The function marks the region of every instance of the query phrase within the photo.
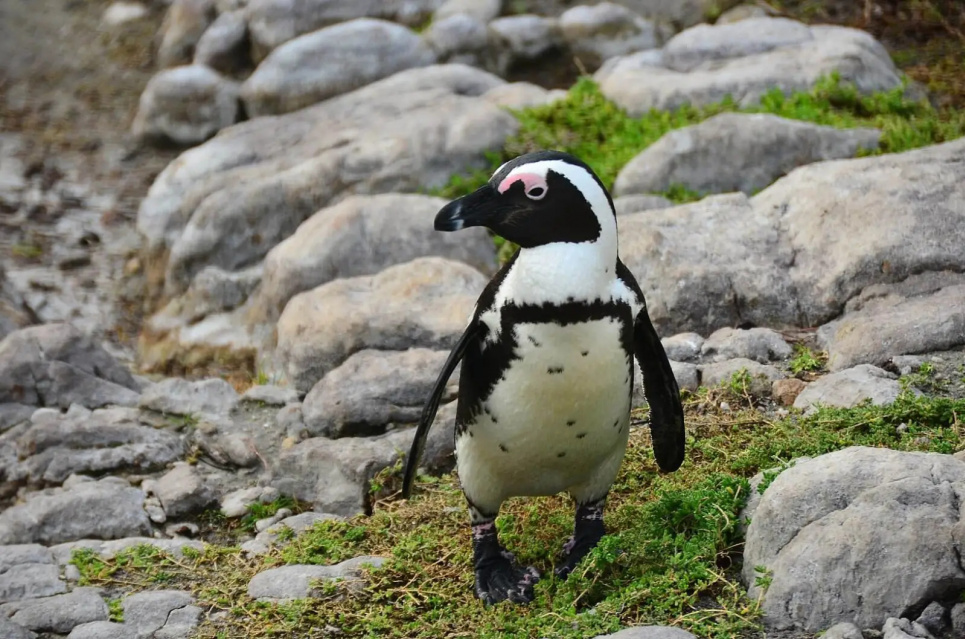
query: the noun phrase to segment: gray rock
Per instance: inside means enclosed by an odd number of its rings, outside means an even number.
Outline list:
[[[848,622],[838,623],[831,627],[822,635],[822,639],[863,639],[863,635],[860,629],[852,623]]]
[[[758,5],[748,4],[742,4],[725,11],[721,14],[715,22],[716,25],[730,24],[753,18],[764,18],[770,15],[767,10]]]
[[[210,23],[215,19],[216,9],[213,0],[173,0],[166,14],[159,33],[160,39],[158,54],[158,62],[161,67],[170,67],[190,62],[196,46]]]
[[[68,490],[58,490],[32,495],[25,503],[12,506],[0,514],[0,544],[20,544],[37,542],[47,544],[52,544],[84,538],[114,539],[149,533],[150,523],[142,506],[144,498],[143,491],[122,485],[118,482],[103,480],[79,484]]]
[[[506,70],[498,68],[499,60],[493,48],[493,37],[485,23],[466,13],[459,13],[433,21],[423,34],[423,39],[432,50],[439,62],[451,62],[483,67],[497,74]]]
[[[298,393],[292,388],[277,386],[269,384],[265,385],[257,385],[253,386],[243,393],[241,397],[241,401],[258,402],[274,406],[283,406],[292,403],[298,402]]]
[[[316,513],[310,511],[282,519],[265,530],[257,534],[255,538],[243,543],[240,550],[247,556],[259,556],[268,553],[277,544],[282,531],[286,529],[298,534],[312,527],[319,522],[333,520],[342,520],[338,516],[325,513]]]
[[[840,129],[787,119],[767,114],[722,113],[700,123],[671,131],[636,156],[620,170],[613,191],[618,195],[665,191],[678,184],[700,193],[713,193],[739,191],[752,194],[798,166],[825,160],[854,157],[860,149],[877,149],[880,132],[875,129]]]
[[[141,398],[140,407],[169,414],[184,415],[227,415],[240,401],[237,393],[229,383],[219,378],[212,378],[200,381],[190,381],[180,378],[169,378],[155,384],[146,389]]]
[[[489,23],[489,28],[499,42],[498,46],[508,57],[507,67],[516,62],[536,59],[554,48],[562,45],[563,41],[558,20],[530,14],[524,14],[497,18]]]
[[[687,362],[692,361],[698,358],[705,341],[703,337],[696,333],[691,332],[687,333],[681,333],[662,339],[661,343],[669,359],[681,362]]]
[[[360,18],[297,37],[272,51],[241,87],[241,96],[250,117],[291,112],[353,90],[406,69],[431,65],[436,61],[435,56],[419,36],[406,27],[380,20]],[[321,59],[328,61],[325,65],[314,64]]]
[[[115,27],[133,21],[141,19],[148,15],[148,10],[143,4],[132,2],[112,2],[104,11],[102,18],[104,24]]]
[[[575,54],[594,68],[598,67],[603,61],[613,57],[654,48],[660,45],[660,35],[655,24],[622,6],[611,2],[603,2],[592,6],[579,5],[566,10],[560,17],[560,27],[564,39]]]
[[[383,433],[391,424],[416,423],[438,375],[448,356],[448,352],[417,348],[404,351],[385,351],[365,350],[355,353],[337,368],[324,376],[305,397],[302,410],[305,427],[311,436],[342,437],[368,436]],[[451,387],[441,401],[445,403],[455,397],[458,375],[454,374],[451,380]]]
[[[793,405],[797,408],[804,409],[819,404],[828,406],[851,407],[869,398],[874,405],[884,405],[892,403],[900,393],[901,387],[895,375],[874,366],[864,364],[827,375],[812,382],[799,394]]]
[[[433,23],[458,15],[467,15],[484,24],[498,17],[502,9],[503,0],[446,0],[433,14]]]
[[[931,634],[926,629],[916,622],[912,622],[904,618],[896,618],[892,617],[887,619],[882,629],[883,636],[882,639],[933,639]]]
[[[681,32],[670,40],[664,48],[664,63],[670,69],[680,72],[690,71],[705,63],[744,57],[811,41],[814,37],[807,25],[790,19],[764,17],[723,25],[699,25]]]
[[[675,378],[678,384],[680,390],[696,391],[700,384],[699,371],[696,365],[689,363],[671,360],[670,363]]]
[[[694,635],[682,629],[668,626],[638,626],[624,629],[615,633],[597,636],[593,639],[695,639]]]
[[[247,38],[247,23],[243,11],[237,10],[221,13],[206,30],[197,43],[194,56],[194,64],[204,65],[223,73],[230,73],[244,67],[248,63]]]
[[[254,576],[249,583],[248,595],[253,598],[265,601],[281,601],[293,599],[302,599],[312,596],[312,582],[322,580],[355,580],[360,579],[364,565],[377,569],[387,560],[382,557],[363,556],[347,560],[332,566],[310,565],[289,565],[264,571]]]
[[[765,328],[738,329],[726,328],[721,328],[710,335],[701,347],[701,353],[703,357],[715,362],[727,359],[740,358],[751,359],[763,364],[768,362],[785,359],[792,354],[792,348],[777,331]]]
[[[412,26],[424,24],[434,11],[442,5],[445,0],[354,0],[347,2],[340,0],[300,0],[296,2],[289,0],[249,0],[246,11],[256,60],[261,60],[273,49],[297,36],[339,23],[362,17],[380,18],[403,23]]]
[[[193,604],[195,600],[191,593],[177,590],[159,590],[142,592],[126,597],[122,602],[124,624],[135,627],[138,637],[155,637],[154,633],[168,623],[172,612]]]
[[[36,410],[36,406],[32,406],[18,403],[2,403],[0,406],[0,434],[19,424],[26,422],[30,417],[32,413]]]
[[[961,636],[965,635],[965,603],[957,603],[950,609],[950,620],[952,628],[953,636]]]
[[[298,227],[294,234],[271,250],[265,258],[265,279],[252,300],[250,317],[259,321],[274,321],[294,295],[340,278],[375,274],[391,266],[407,262],[419,257],[434,255],[464,262],[487,274],[495,270],[495,249],[485,229],[471,229],[464,236],[432,232],[432,220],[446,202],[440,198],[411,194],[386,194],[371,196],[352,196],[329,208],[321,210]]]
[[[164,626],[155,632],[154,639],[189,639],[196,636],[195,630],[200,623],[203,612],[201,608],[193,605],[183,607],[173,610],[169,616]]]
[[[257,503],[268,503],[276,500],[279,496],[279,492],[275,488],[258,486],[256,487],[246,488],[233,491],[224,496],[221,501],[221,511],[224,516],[230,518],[242,517],[248,512],[251,505]]]
[[[387,269],[376,275],[335,280],[313,290],[295,295],[287,305],[277,324],[278,344],[276,354],[294,387],[304,393],[354,353],[366,349],[401,350],[414,347],[450,349],[461,334],[479,293],[485,285],[486,278],[468,265],[433,257],[419,259]]]
[[[37,316],[25,300],[24,296],[15,284],[11,281],[2,265],[0,265],[0,339],[17,330],[31,325],[37,322]],[[4,189],[5,174],[0,173],[0,206],[15,210],[20,207],[19,201],[14,203],[5,202]],[[22,168],[14,175],[17,179],[22,180]],[[3,144],[3,139],[0,135],[0,148]],[[4,163],[0,161],[0,170]]]
[[[527,82],[514,82],[494,87],[482,95],[484,99],[498,106],[513,110],[521,110],[545,105],[565,97],[566,92],[561,90],[548,90]]]
[[[128,625],[106,621],[95,621],[75,626],[66,639],[140,639],[134,628]]]
[[[161,71],[150,80],[140,98],[138,110],[132,125],[132,135],[146,142],[171,142],[181,145],[191,145],[205,141],[220,130],[234,123],[238,116],[239,89],[237,84],[223,77],[209,67],[199,64],[194,64]]]
[[[276,423],[283,432],[289,437],[300,439],[303,434],[307,436],[304,424],[301,404],[291,404],[280,409],[276,415]]]
[[[671,24],[680,29],[692,26],[706,21],[713,15],[736,5],[741,0],[618,0],[621,4],[650,19]]]
[[[921,613],[916,620],[917,625],[918,624],[934,635],[942,635],[949,627],[947,612],[944,606],[937,602],[932,601]]]
[[[701,384],[710,387],[728,383],[734,375],[742,370],[746,370],[750,377],[749,393],[759,396],[769,396],[773,381],[784,378],[784,374],[774,366],[763,364],[744,358],[734,358],[727,360],[697,366],[701,374]]]
[[[35,639],[37,635],[19,624],[13,622],[3,616],[0,616],[0,636],[10,639]],[[106,637],[102,639],[111,639]],[[97,639],[101,639],[99,636]]]
[[[86,539],[52,546],[50,550],[59,566],[65,566],[70,560],[76,550],[85,549],[95,552],[105,559],[113,559],[119,552],[140,546],[149,546],[157,549],[175,558],[181,558],[184,554],[184,549],[189,548],[198,553],[203,552],[205,545],[199,541],[181,538],[175,539],[160,539],[152,537],[129,537],[120,539],[104,541],[93,539]]]
[[[60,579],[59,568],[55,565],[49,552],[41,546],[31,545],[14,545],[12,546],[0,546],[0,603],[43,597],[59,594],[66,591],[66,584]]]
[[[216,501],[216,497],[208,484],[190,464],[178,462],[173,469],[164,475],[154,484],[153,491],[158,497],[168,517],[178,517],[197,512],[205,508]]]
[[[917,372],[926,361],[924,357],[912,355],[903,355],[901,356],[895,356],[891,358],[891,362],[902,376]]]
[[[55,632],[63,634],[69,633],[75,626],[94,621],[103,621],[108,619],[108,609],[97,588],[76,588],[72,592],[45,598],[0,605],[0,615],[6,613],[13,622],[31,630],[42,632]]]
[[[819,343],[829,352],[828,366],[830,370],[839,370],[859,364],[883,365],[898,355],[949,350],[965,344],[965,282],[909,297],[894,294],[877,296],[857,311],[846,313],[843,317],[820,328],[818,332]],[[965,280],[957,275],[955,280]]]
[[[38,406],[58,406],[66,409],[72,404],[94,408],[110,404],[130,406],[136,404],[139,395],[138,386],[131,373],[118,363],[90,336],[67,324],[54,323],[22,329],[9,334],[0,343],[0,402],[10,402]]]
[[[885,449],[854,447],[798,463],[781,473],[766,490],[748,528],[745,548],[744,579],[753,583],[755,566],[765,566],[772,579],[762,601],[764,621],[771,630],[801,630],[813,633],[842,619],[851,619],[860,627],[880,627],[895,611],[923,607],[939,592],[953,592],[965,587],[965,575],[956,557],[962,534],[958,498],[965,486],[965,463],[946,455],[900,452]],[[751,584],[748,594],[752,599],[762,595],[757,586]],[[928,529],[929,535],[917,534]]]
[[[796,43],[776,47],[769,21],[784,19],[762,18],[713,27],[702,26],[682,33],[675,38],[694,46],[685,48],[670,41],[659,61],[665,66],[641,64],[641,60],[628,56],[602,68],[595,76],[604,94],[635,118],[653,109],[672,110],[688,103],[697,106],[718,102],[728,95],[741,105],[754,106],[766,92],[776,87],[785,93],[808,90],[820,79],[836,71],[843,81],[854,83],[862,93],[887,90],[901,86],[900,76],[882,46],[865,32],[839,27],[818,26],[806,28],[810,37]],[[688,71],[673,70],[672,64],[695,67]],[[712,43],[713,49],[704,51],[697,45],[702,42]]]
[[[0,546],[0,575],[15,567],[21,565],[41,565],[54,563],[53,557],[48,549],[38,544],[17,544],[11,545]]]
[[[628,195],[614,198],[614,204],[617,216],[621,216],[646,211],[658,209],[667,208],[674,206],[673,202],[663,196],[644,194]]]

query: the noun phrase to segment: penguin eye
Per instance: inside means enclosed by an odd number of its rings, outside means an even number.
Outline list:
[[[540,200],[544,198],[546,194],[547,190],[545,187],[539,185],[535,185],[524,191],[527,197],[533,200]]]

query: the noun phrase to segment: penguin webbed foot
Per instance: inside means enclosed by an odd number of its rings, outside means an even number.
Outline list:
[[[527,566],[519,566],[510,553],[504,553],[499,557],[475,567],[475,594],[487,606],[503,601],[521,604],[529,603],[535,598],[534,587],[539,580],[540,576],[535,568]]]
[[[554,571],[557,578],[564,579],[572,572],[592,549],[596,547],[606,532],[603,522],[603,505],[602,501],[578,507],[575,520],[574,535],[564,544],[561,554],[561,561],[556,567]]]

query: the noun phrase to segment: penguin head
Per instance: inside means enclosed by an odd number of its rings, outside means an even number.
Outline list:
[[[590,243],[598,241],[605,228],[615,228],[615,214],[611,197],[592,169],[576,157],[558,151],[543,151],[520,156],[506,163],[497,170],[486,185],[467,195],[449,203],[436,215],[434,227],[440,231],[454,231],[473,226],[483,226],[524,248],[562,242],[575,243]]]

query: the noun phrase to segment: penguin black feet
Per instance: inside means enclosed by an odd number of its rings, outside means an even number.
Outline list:
[[[540,576],[534,567],[522,567],[518,565],[513,555],[502,548],[499,543],[494,520],[472,525],[475,577],[475,594],[487,606],[503,601],[509,601],[515,603],[530,603],[534,597],[534,586],[539,580]]]
[[[575,519],[574,535],[564,545],[561,562],[555,569],[556,576],[561,579],[565,579],[597,544],[606,533],[603,521],[603,509],[606,499],[602,499],[590,504],[578,506]]]

